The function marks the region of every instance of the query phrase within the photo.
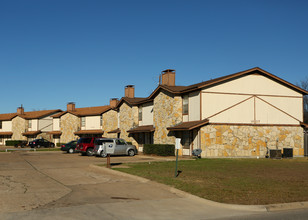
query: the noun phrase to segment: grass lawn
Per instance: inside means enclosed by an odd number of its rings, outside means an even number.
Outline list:
[[[281,203],[301,201],[308,201],[308,158],[296,158],[292,159],[272,160],[274,159],[202,159],[186,161],[179,161],[177,169],[182,171],[178,177],[174,179],[175,167],[175,162],[157,162],[145,163],[125,164],[128,168],[114,168],[117,170],[135,175],[144,177],[151,180],[172,186],[200,197],[219,202],[235,204],[246,204],[255,205]]]

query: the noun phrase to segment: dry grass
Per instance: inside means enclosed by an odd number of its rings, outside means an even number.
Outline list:
[[[175,162],[164,162],[129,164],[124,164],[131,168],[118,168],[117,170],[140,176],[162,183],[170,185],[187,192],[208,199],[219,202],[237,204],[268,204],[301,201],[308,201],[308,162],[307,158],[295,158],[293,159],[285,159],[281,160],[263,159],[201,159],[193,161],[179,161],[178,169],[183,172],[176,178],[174,178],[175,168]]]

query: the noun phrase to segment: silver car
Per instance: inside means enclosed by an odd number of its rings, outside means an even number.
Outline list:
[[[137,149],[136,146],[127,144],[125,140],[118,138],[96,138],[94,144],[94,155],[105,157],[108,155],[106,154],[115,155],[124,155],[133,156],[139,153]]]

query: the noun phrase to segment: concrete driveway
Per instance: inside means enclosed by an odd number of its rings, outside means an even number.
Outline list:
[[[0,153],[0,219],[121,219],[209,219],[248,215],[267,211],[262,207],[230,206],[212,202],[184,193],[167,186],[107,169],[92,165],[106,163],[106,158],[84,157],[77,154],[68,154],[60,152],[22,152]],[[169,158],[155,158],[138,155],[134,157],[111,157],[111,163],[121,163],[137,161],[143,161],[168,160]]]

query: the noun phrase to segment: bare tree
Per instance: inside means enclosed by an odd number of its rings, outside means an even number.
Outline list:
[[[308,95],[307,95],[305,96],[304,97],[304,123],[308,123]],[[296,84],[299,88],[300,87],[305,90],[308,91],[308,77],[304,78],[306,79],[300,81],[300,82]]]

